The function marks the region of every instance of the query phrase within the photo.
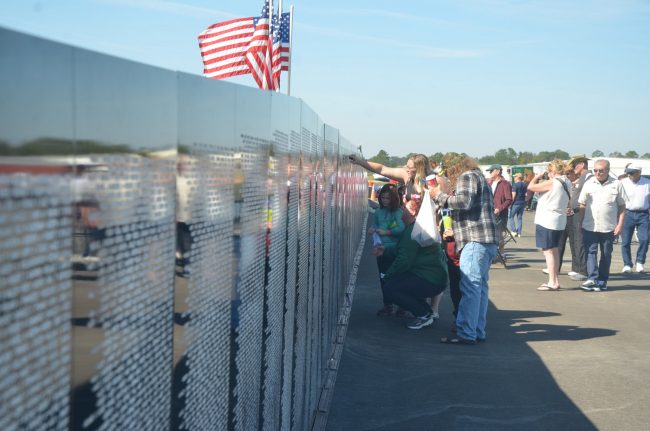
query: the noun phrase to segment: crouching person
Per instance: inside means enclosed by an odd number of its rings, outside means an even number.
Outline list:
[[[443,250],[439,243],[426,247],[422,247],[410,237],[414,226],[414,220],[411,216],[398,243],[395,259],[384,275],[384,291],[387,302],[395,304],[411,312],[416,318],[407,327],[411,329],[420,329],[434,324],[434,316],[431,308],[426,299],[437,295],[444,291],[448,283],[448,275],[446,262]],[[404,212],[417,213],[407,206]]]

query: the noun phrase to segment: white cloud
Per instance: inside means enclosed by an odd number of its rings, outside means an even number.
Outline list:
[[[302,24],[297,23],[295,28],[302,29],[317,34],[348,39],[352,39],[369,42],[382,45],[410,49],[416,52],[417,55],[427,58],[468,58],[481,57],[492,53],[488,50],[474,49],[460,49],[442,48],[404,42],[392,39],[382,38],[346,32],[335,28],[316,26],[302,23]]]
[[[618,19],[623,17],[650,13],[650,4],[641,0],[576,0],[572,1],[560,0],[466,0],[457,2],[467,9],[479,9],[485,12],[496,15],[511,15],[524,16],[538,20],[564,22],[592,20],[600,21],[605,20]]]
[[[348,16],[362,16],[360,17],[375,16],[389,18],[393,20],[407,21],[425,23],[443,26],[457,26],[458,24],[450,21],[429,17],[422,15],[418,15],[381,9],[358,9],[348,8],[344,9],[338,8],[331,8],[325,9],[321,8],[317,9],[306,7],[306,10],[319,15]]]
[[[238,17],[237,15],[221,10],[190,5],[180,2],[164,0],[96,0],[97,2],[102,3],[152,10],[159,12],[178,15],[182,15],[205,18],[203,17],[232,18]]]

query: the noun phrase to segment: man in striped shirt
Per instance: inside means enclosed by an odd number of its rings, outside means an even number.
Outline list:
[[[451,209],[453,222],[452,226],[457,250],[461,252],[460,259],[461,280],[460,287],[462,295],[456,320],[457,336],[443,337],[440,342],[452,344],[475,344],[486,339],[486,319],[488,304],[488,282],[490,265],[496,255],[499,236],[494,213],[493,198],[491,189],[475,160],[467,156],[450,156],[448,162],[443,164],[448,180],[448,184],[439,180],[439,185],[430,189],[430,195],[440,207]]]

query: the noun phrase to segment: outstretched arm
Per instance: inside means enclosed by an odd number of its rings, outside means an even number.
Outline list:
[[[370,171],[384,176],[388,178],[393,180],[405,182],[407,174],[403,167],[397,168],[388,167],[380,163],[368,161],[361,157],[355,154],[352,154],[348,156],[351,163],[358,165]]]

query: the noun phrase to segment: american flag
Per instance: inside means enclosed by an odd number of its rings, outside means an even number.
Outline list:
[[[280,77],[281,71],[287,71],[289,64],[290,29],[290,13],[282,13],[278,19],[278,15],[273,15],[273,52],[272,59],[273,71],[272,73],[273,85],[276,90],[279,89]]]
[[[246,54],[246,62],[249,66],[250,72],[261,89],[273,89],[273,83],[271,78],[272,70],[271,56],[272,50],[272,36],[270,26],[269,12],[270,8],[269,4],[270,0],[264,0],[264,5],[261,12],[261,16],[253,19],[254,32],[252,37],[249,42]]]
[[[219,79],[251,73],[246,58],[246,54],[249,48],[249,44],[254,33],[254,17],[246,17],[213,24],[201,33],[198,37],[199,45],[204,65],[204,76],[212,78]]]

